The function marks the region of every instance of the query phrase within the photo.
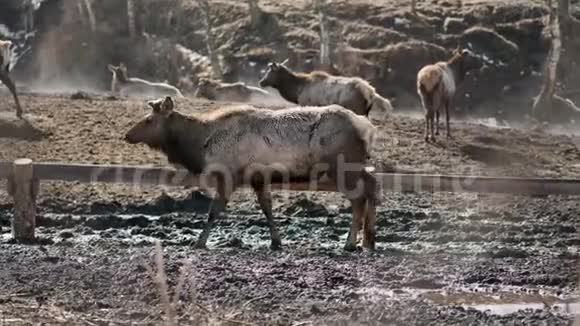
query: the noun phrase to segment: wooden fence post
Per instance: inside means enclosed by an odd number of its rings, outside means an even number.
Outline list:
[[[31,159],[18,159],[13,163],[12,176],[9,180],[9,194],[14,198],[14,214],[12,222],[12,234],[14,239],[19,242],[31,242],[35,240],[36,212],[36,198],[38,191],[38,181],[34,177],[33,164]]]

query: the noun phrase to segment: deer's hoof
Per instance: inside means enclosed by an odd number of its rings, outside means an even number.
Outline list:
[[[357,250],[357,248],[356,244],[352,243],[348,243],[346,244],[345,245],[343,249],[344,249],[344,250],[349,252],[353,252]]]
[[[195,249],[207,249],[206,243],[205,242],[201,242],[199,241],[195,243],[193,247]]]
[[[280,240],[272,240],[270,247],[271,250],[276,251],[280,251],[282,249],[282,245]]]

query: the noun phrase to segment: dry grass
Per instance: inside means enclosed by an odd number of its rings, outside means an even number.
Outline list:
[[[165,326],[176,326],[185,323],[193,323],[193,325],[253,325],[244,321],[235,320],[227,316],[232,314],[222,314],[212,310],[196,302],[195,297],[195,293],[191,293],[192,301],[185,307],[180,307],[180,297],[188,279],[188,275],[191,275],[192,267],[191,261],[186,260],[181,267],[179,273],[177,283],[174,290],[173,296],[170,295],[170,289],[167,275],[165,271],[165,264],[161,242],[157,240],[154,249],[154,267],[146,263],[145,268],[147,272],[156,285],[161,304],[164,314]],[[181,319],[179,313],[181,311]]]

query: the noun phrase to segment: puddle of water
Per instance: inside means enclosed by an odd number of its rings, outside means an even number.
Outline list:
[[[541,310],[548,309],[563,312],[576,314],[580,313],[580,303],[577,298],[570,297],[565,299],[561,296],[551,295],[547,293],[516,293],[508,291],[500,291],[492,294],[475,292],[460,292],[432,291],[434,292],[425,293],[422,297],[436,304],[450,306],[458,305],[467,308],[471,308],[482,311],[487,311],[492,314],[503,315],[514,313],[521,310]]]
[[[392,299],[401,300],[402,298],[409,299],[418,299],[421,295],[432,292],[434,290],[412,288],[408,287],[404,287],[399,289],[390,289],[374,287],[366,287],[360,289],[357,293],[364,296],[378,300],[385,299]]]
[[[514,303],[506,304],[500,304],[478,305],[461,305],[466,308],[471,308],[482,311],[488,311],[493,314],[500,315],[505,315],[517,312],[517,311],[530,309],[535,310],[542,310],[548,308],[554,310],[558,310],[563,312],[576,314],[580,313],[580,303],[575,303],[566,304],[562,303],[554,304],[550,306],[547,306],[543,303],[528,303],[512,304]]]
[[[580,305],[579,298],[568,296],[563,297],[548,293],[521,293],[517,293],[515,288],[497,292],[489,293],[466,291],[455,292],[454,290],[426,290],[408,287],[396,289],[389,289],[377,287],[361,288],[358,293],[375,300],[425,299],[433,304],[443,306],[460,306],[464,308],[470,308],[496,315],[506,315],[527,310],[550,310],[556,312],[580,315]]]

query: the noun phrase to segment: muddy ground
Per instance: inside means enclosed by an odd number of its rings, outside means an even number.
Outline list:
[[[281,252],[269,251],[269,231],[251,192],[240,191],[228,206],[228,216],[220,221],[210,236],[209,250],[195,250],[190,247],[201,230],[212,195],[192,189],[63,183],[42,183],[38,203],[38,245],[13,244],[10,239],[11,202],[2,183],[0,192],[0,324],[13,325],[53,324],[62,325],[159,325],[166,317],[162,293],[145,266],[154,264],[154,242],[161,241],[172,302],[181,324],[380,325],[472,324],[564,325],[572,322],[578,274],[580,203],[576,197],[532,197],[469,194],[383,193],[378,215],[378,251],[344,253],[342,249],[351,219],[348,204],[341,196],[331,193],[275,193],[274,209],[285,247]],[[374,150],[374,164],[380,169],[409,169],[432,173],[567,177],[580,176],[580,138],[567,135],[553,135],[539,129],[495,128],[476,123],[453,122],[454,140],[441,139],[437,145],[424,144],[422,120],[399,116],[379,126],[381,136]],[[165,157],[146,148],[124,144],[121,139],[131,122],[148,112],[143,102],[118,100],[99,95],[72,101],[69,95],[25,95],[21,98],[31,123],[49,135],[40,141],[0,137],[0,161],[26,157],[39,161],[115,164],[166,165]],[[192,113],[217,107],[217,103],[186,99],[178,102],[179,111]],[[13,113],[8,95],[1,95],[0,115],[5,118]],[[176,301],[172,295],[177,283],[183,284]]]

